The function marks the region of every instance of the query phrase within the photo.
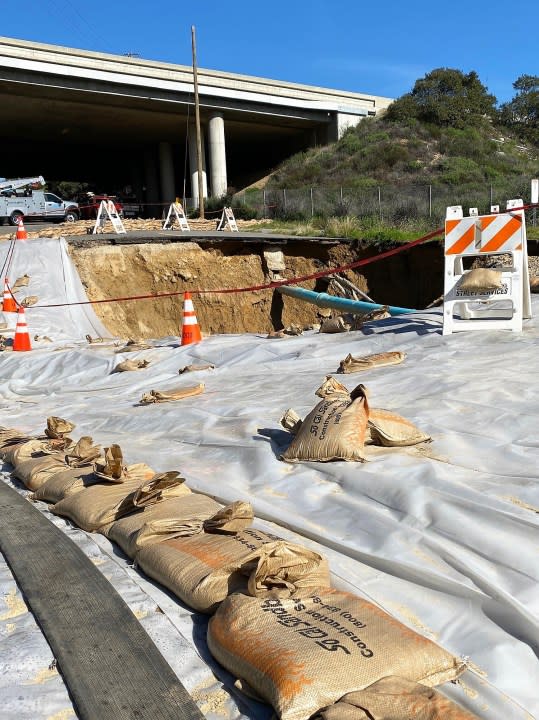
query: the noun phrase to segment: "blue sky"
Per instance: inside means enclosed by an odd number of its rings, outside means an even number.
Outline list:
[[[171,0],[99,2],[72,0],[23,0],[19,2],[0,2],[2,20],[0,33],[5,36],[117,54],[138,53],[142,58],[191,65],[191,25],[196,26],[198,67],[385,96],[396,97],[411,89],[415,80],[436,67],[453,67],[468,72],[473,69],[501,103],[514,95],[512,84],[520,74],[539,74],[535,33],[527,28],[529,22],[535,23],[537,5],[529,0],[508,4],[495,0],[454,0],[446,3],[387,0],[383,2],[356,0],[280,0],[221,2],[198,0],[180,3]]]

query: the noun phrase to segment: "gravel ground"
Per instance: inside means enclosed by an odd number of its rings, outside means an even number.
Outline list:
[[[492,256],[488,256],[484,258],[478,258],[473,262],[473,267],[477,267],[496,268],[504,265],[505,264],[510,264],[510,254],[502,254],[504,255]],[[529,273],[530,277],[539,277],[539,256],[528,256]]]
[[[529,266],[529,272],[531,277],[539,277],[539,256],[529,256],[528,260]]]

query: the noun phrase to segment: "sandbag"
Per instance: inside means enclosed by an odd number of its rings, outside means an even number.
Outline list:
[[[330,375],[325,377],[325,378],[321,386],[315,391],[315,395],[323,399],[335,397],[341,395],[348,397],[350,396],[350,391],[345,386]]]
[[[22,443],[32,439],[20,430],[9,428],[0,427],[0,456],[4,459],[4,450],[16,444]]]
[[[30,438],[32,439],[25,439],[21,442],[15,442],[6,446],[2,452],[3,459],[7,462],[14,466],[32,458],[40,456],[43,457],[46,444],[45,439]]]
[[[379,367],[389,366],[399,364],[403,362],[406,356],[405,352],[397,351],[393,351],[367,355],[368,356],[355,357],[349,354],[341,361],[337,372],[345,374],[349,374],[367,370]]]
[[[47,479],[34,493],[31,499],[37,501],[45,501],[51,503],[57,503],[65,497],[81,491],[90,486],[103,482],[100,478],[95,475],[95,468],[93,464],[90,465],[60,470]]]
[[[64,452],[73,445],[73,440],[67,435],[75,428],[75,424],[57,416],[51,416],[47,418],[47,424],[44,431],[45,441],[42,451],[45,454],[54,454]],[[43,438],[36,438],[39,440]]]
[[[128,359],[118,364],[112,369],[111,373],[118,373],[125,372],[134,371],[146,368],[150,363],[146,360],[134,360]]]
[[[297,435],[298,432],[303,422],[297,412],[290,408],[283,414],[280,420],[280,424],[293,435]]]
[[[73,423],[57,416],[51,416],[47,418],[47,426],[45,430],[45,434],[48,438],[55,439],[61,439],[76,427]]]
[[[366,392],[363,385],[358,385],[350,395],[337,394],[335,399],[324,399],[307,415],[289,447],[281,456],[281,459],[289,462],[304,461],[316,461],[325,462],[333,460],[365,462],[364,446],[369,410]]]
[[[124,464],[123,455],[120,445],[114,444],[105,448],[104,460],[96,463],[95,472],[98,477],[107,482],[123,483],[127,477],[127,468]]]
[[[134,507],[138,509],[144,509],[160,502],[167,498],[181,496],[191,492],[189,488],[184,485],[186,479],[177,471],[167,471],[167,472],[155,474],[152,478],[140,485],[133,495],[132,502]]]
[[[350,329],[350,325],[345,322],[342,316],[339,316],[334,318],[330,318],[323,320],[321,324],[319,329],[319,333],[339,333],[348,332]]]
[[[124,482],[101,482],[74,494],[69,495],[51,507],[51,511],[55,514],[67,517],[84,530],[90,532],[97,531],[100,527],[134,511],[132,500],[134,494],[141,484],[150,479],[155,475],[154,471],[144,463],[128,466]]]
[[[369,417],[365,437],[365,445],[374,445],[390,447],[399,447],[416,445],[422,442],[430,442],[432,438],[421,430],[412,422],[400,415],[388,410],[369,407]],[[280,424],[293,435],[297,436],[303,422],[297,413],[290,407],[280,419]]]
[[[18,278],[17,278],[11,289],[12,294],[14,294],[24,287],[28,286],[30,279],[30,275],[26,274]]]
[[[213,656],[230,672],[243,680],[271,705],[282,720],[306,720],[319,710],[335,702],[348,693],[363,689],[389,675],[395,675],[431,686],[455,679],[466,669],[464,662],[402,624],[375,605],[357,596],[336,590],[330,590],[308,597],[287,599],[274,597],[256,598],[236,593],[226,598],[210,621],[208,629],[208,646]]]
[[[315,588],[319,589],[331,587],[328,562],[321,555],[302,546],[285,541],[277,541],[264,545],[252,555],[259,558],[256,567],[250,574],[247,587],[248,593],[254,597],[262,597],[270,593],[272,597],[279,597],[288,598],[311,591]]]
[[[184,506],[173,514],[174,507],[169,499],[166,507],[160,506],[146,520],[134,538],[134,549],[135,555],[142,546],[180,537],[191,537],[205,531],[212,533],[234,534],[252,523],[253,517],[252,508],[249,503],[239,502],[223,507],[211,499],[207,497],[204,503],[198,502],[203,511],[196,514],[187,514]],[[198,507],[194,500],[196,493],[193,497],[194,508]],[[204,514],[211,509],[208,515]],[[207,496],[197,496],[203,498]]]
[[[354,331],[362,329],[364,324],[383,320],[391,317],[391,313],[389,311],[389,306],[384,305],[367,313],[355,316],[350,329]]]
[[[254,517],[251,504],[239,501],[224,507],[212,500],[214,509],[206,518],[201,515],[185,516],[178,518],[162,512],[162,517],[149,519],[141,528],[135,539],[135,548],[137,552],[144,545],[180,537],[190,537],[205,531],[210,533],[233,534],[251,525]],[[205,507],[211,507],[206,502]]]
[[[210,497],[195,493],[188,493],[178,497],[168,498],[163,501],[135,512],[100,529],[100,532],[119,545],[129,557],[134,558],[139,550],[144,546],[167,540],[174,537],[189,536],[202,531],[204,521],[216,513],[222,507]]]
[[[389,447],[409,446],[424,442],[431,442],[431,437],[419,429],[410,421],[398,414],[384,409],[370,408],[368,424],[368,434],[370,437],[365,441],[377,445]]]
[[[93,444],[93,439],[89,436],[82,436],[76,444],[66,452],[65,462],[71,467],[75,468],[84,466],[97,460],[101,455],[101,446]]]
[[[466,272],[461,278],[458,283],[458,290],[465,292],[485,292],[502,288],[502,280],[501,271],[484,268],[475,268]]]
[[[204,530],[210,533],[217,533],[234,534],[248,527],[252,524],[254,518],[254,514],[252,506],[249,502],[241,501],[235,501],[220,509],[211,517],[204,522]]]
[[[124,353],[131,352],[153,348],[150,344],[148,344],[141,340],[132,339],[128,339],[125,346],[115,351],[115,353]]]
[[[453,702],[436,690],[400,677],[390,676],[378,681],[364,690],[348,693],[336,703],[321,711],[313,720],[478,720],[476,716]]]
[[[35,491],[49,479],[59,472],[63,471],[67,468],[62,455],[47,455],[43,457],[30,458],[22,462],[17,462],[13,475],[22,481],[28,489]]]
[[[298,590],[319,585],[329,587],[329,573],[326,561],[320,556],[304,548],[292,544],[257,529],[247,528],[233,535],[211,534],[205,532],[201,535],[179,538],[142,547],[136,556],[138,565],[150,576],[172,591],[178,598],[197,611],[211,614],[228,594],[239,591],[263,594],[273,591],[289,596]]]
[[[164,391],[152,390],[148,393],[143,394],[139,404],[149,404],[173,401],[184,399],[184,398],[198,395],[204,392],[205,387],[204,383],[199,383],[198,385],[190,387],[185,387],[174,389],[176,390]]]
[[[183,374],[189,372],[194,372],[206,370],[211,369],[215,369],[215,365],[207,363],[209,364],[190,364],[179,369],[179,374]]]

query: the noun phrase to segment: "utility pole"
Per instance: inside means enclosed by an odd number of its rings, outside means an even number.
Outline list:
[[[199,218],[204,220],[204,190],[203,175],[202,152],[200,117],[199,97],[198,90],[197,64],[196,57],[196,45],[195,26],[191,26],[192,40],[192,52],[193,72],[194,84],[195,106],[196,137],[197,157],[198,192],[199,200]]]

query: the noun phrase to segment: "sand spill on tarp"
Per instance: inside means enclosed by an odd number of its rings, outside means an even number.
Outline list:
[[[7,605],[8,609],[7,611],[0,613],[0,621],[10,619],[21,615],[29,611],[22,597],[18,593],[18,589],[15,587],[3,597],[3,602]]]

